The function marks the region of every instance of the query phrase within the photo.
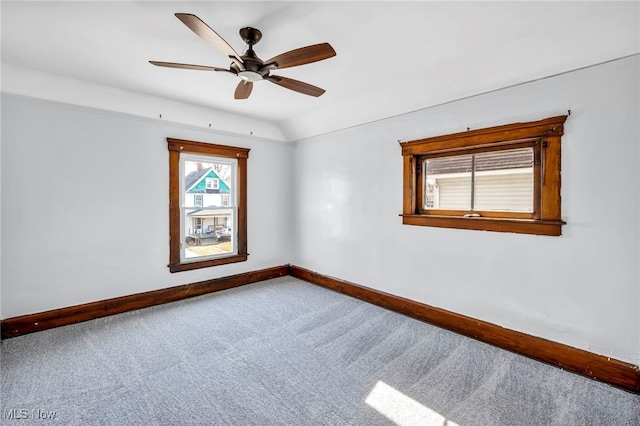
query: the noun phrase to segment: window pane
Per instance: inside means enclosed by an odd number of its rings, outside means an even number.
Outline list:
[[[235,198],[233,184],[234,162],[224,159],[217,160],[211,157],[191,158],[184,159],[183,166],[184,174],[182,205],[183,241],[183,259],[188,259],[223,256],[235,253],[235,240],[234,219],[237,215],[233,203]]]
[[[533,147],[517,149],[487,152],[478,154],[431,158],[424,161],[425,179],[423,209],[463,210],[519,212],[533,212],[534,183],[533,178]]]
[[[224,193],[228,195],[232,193],[231,182],[231,174],[232,170],[231,165],[227,162],[206,162],[194,160],[184,160],[184,190],[183,205],[186,207],[193,206],[192,201],[202,197],[202,206],[223,206],[222,199]],[[200,197],[193,197],[197,194]]]
[[[424,161],[423,168],[425,171],[425,190],[423,208],[428,209],[463,210],[471,210],[472,166],[472,155],[459,156],[432,158]]]
[[[490,152],[475,155],[475,167],[474,210],[495,211],[533,212],[533,195],[534,191],[533,176],[533,148],[528,148]]]
[[[183,218],[185,227],[185,233],[184,256],[187,259],[225,255],[234,253],[233,223],[234,211],[228,208],[223,209],[217,208],[203,208],[199,209],[185,209]]]

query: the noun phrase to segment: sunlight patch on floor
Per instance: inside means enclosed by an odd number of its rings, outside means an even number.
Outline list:
[[[367,404],[396,424],[400,426],[460,426],[455,423],[446,419],[445,417],[411,398],[394,388],[379,380],[365,400]]]

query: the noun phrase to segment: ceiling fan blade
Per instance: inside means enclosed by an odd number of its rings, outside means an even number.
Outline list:
[[[312,45],[289,51],[274,57],[264,62],[266,65],[273,63],[277,64],[277,69],[297,66],[322,60],[327,59],[336,55],[336,53],[329,43],[322,43],[320,44]]]
[[[204,22],[199,18],[196,15],[183,13],[176,13],[175,16],[179,19],[196,34],[215,48],[224,54],[225,56],[235,58],[241,63],[242,63],[240,56],[226,41]]]
[[[152,61],[148,61],[152,64],[157,66],[173,68],[184,69],[198,70],[207,71],[222,71],[229,72],[235,74],[231,70],[223,68],[207,66],[188,64],[176,63],[168,62]]]
[[[324,89],[293,79],[280,76],[271,75],[264,78],[265,79],[283,87],[300,93],[312,96],[317,97],[321,96],[325,91]]]
[[[247,99],[251,93],[252,92],[253,84],[252,82],[244,81],[245,80],[241,81],[240,82],[236,88],[234,95],[235,100],[236,99]]]

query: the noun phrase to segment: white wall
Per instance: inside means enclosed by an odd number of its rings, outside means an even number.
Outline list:
[[[640,361],[639,207],[640,203],[639,155],[640,125],[639,60],[636,56],[361,126],[296,142],[292,148],[292,198],[294,227],[292,264],[465,315],[639,365]],[[566,113],[571,108],[563,139],[562,213],[566,223],[561,238],[401,225],[402,191],[402,159],[398,140],[408,140],[515,122],[535,120]]]
[[[287,140],[278,125],[251,117],[139,93],[46,73],[9,64],[2,62],[2,92],[56,101],[76,105],[123,113],[146,118],[161,118],[166,122],[186,124],[197,128],[241,135],[251,135],[282,142]]]
[[[209,131],[199,128],[9,94],[2,95],[1,182],[1,249],[2,319],[10,317],[290,263],[322,273],[635,364],[640,364],[640,237],[639,60],[637,56],[291,144]],[[399,141],[563,114],[571,108],[563,139],[563,217],[567,221],[562,238],[405,226],[400,223],[402,177]],[[249,147],[249,261],[176,274],[168,273],[168,166],[166,136]]]
[[[182,125],[15,95],[2,94],[1,166],[2,240],[2,317],[6,318],[63,307],[286,264],[289,260],[289,146],[284,143],[246,136],[233,136]],[[167,137],[246,147],[251,149],[248,164],[248,261],[222,266],[172,274],[167,267],[169,259],[168,202],[168,162]]]

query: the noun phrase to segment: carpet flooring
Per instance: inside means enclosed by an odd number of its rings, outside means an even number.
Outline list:
[[[283,277],[186,300],[1,341],[1,424],[128,425],[415,425],[431,426],[482,425],[640,425],[640,396],[529,359],[290,277]]]

